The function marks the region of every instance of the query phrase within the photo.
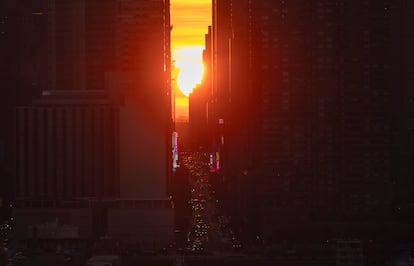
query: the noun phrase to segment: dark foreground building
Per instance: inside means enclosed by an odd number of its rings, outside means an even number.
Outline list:
[[[173,212],[169,188],[171,165],[170,45],[169,1],[134,1],[122,0],[100,1],[37,1],[40,9],[30,15],[44,18],[40,27],[45,33],[39,40],[47,50],[42,61],[37,63],[36,69],[47,70],[43,76],[44,86],[29,103],[15,108],[15,141],[14,216],[17,239],[50,238],[72,238],[87,239],[94,237],[106,236],[125,243],[133,243],[145,249],[156,249],[166,247],[173,242]]]
[[[388,223],[410,215],[408,210],[414,199],[409,191],[413,186],[413,169],[411,159],[413,154],[412,129],[413,104],[412,85],[412,48],[414,37],[410,22],[413,12],[411,1],[395,0],[350,2],[346,1],[213,1],[213,88],[208,100],[215,111],[216,144],[211,152],[220,152],[223,185],[227,187],[226,199],[236,221],[248,232],[262,233],[269,241],[283,238],[355,236],[378,237],[383,228],[393,228]],[[382,224],[374,228],[367,225]],[[225,125],[217,126],[221,122]]]

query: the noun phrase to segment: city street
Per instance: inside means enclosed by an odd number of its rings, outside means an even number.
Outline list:
[[[234,234],[230,226],[230,220],[219,207],[218,201],[215,196],[215,192],[209,182],[210,167],[208,163],[208,154],[200,152],[186,152],[181,155],[183,165],[189,170],[191,195],[189,202],[192,212],[190,229],[187,235],[187,247],[186,251],[193,254],[210,254],[219,255],[223,254],[234,255],[241,255],[241,244]]]

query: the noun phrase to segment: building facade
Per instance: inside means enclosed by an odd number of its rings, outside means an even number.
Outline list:
[[[211,26],[208,27],[208,32],[205,36],[205,48],[202,53],[204,69],[203,80],[189,96],[189,124],[191,143],[192,149],[202,149],[206,151],[210,151],[212,133],[209,126],[211,117],[211,113],[212,85],[212,59],[211,61],[212,53],[212,33]]]
[[[410,4],[405,1],[364,1],[356,4],[344,1],[262,1],[213,1],[214,70],[213,99],[217,98],[217,119],[224,118],[223,174],[227,183],[232,207],[240,222],[249,221],[249,209],[259,209],[258,213],[252,211],[250,217],[268,237],[287,230],[317,222],[388,220],[392,218],[402,202],[412,201],[407,198],[398,200],[401,186],[412,187],[410,164],[406,159],[395,159],[397,149],[403,157],[412,154],[412,148],[402,148],[410,142],[406,137],[403,142],[395,133],[408,134],[410,111],[397,106],[409,106],[406,100],[400,105],[397,100],[408,99],[405,88],[411,84],[407,75],[400,79],[401,71],[408,73],[412,68],[402,58],[411,54],[410,49],[399,50],[399,46],[409,47],[413,40],[411,31],[407,29]],[[246,198],[259,200],[250,208]],[[395,131],[395,120],[399,123],[401,131]],[[222,76],[229,72],[228,80]],[[396,34],[403,29],[404,34]]]
[[[16,150],[15,163],[15,213],[22,217],[39,211],[40,218],[54,220],[53,216],[70,208],[74,212],[89,212],[89,221],[81,226],[91,226],[82,237],[109,235],[115,239],[128,242],[141,242],[143,248],[163,248],[173,241],[173,213],[169,188],[171,168],[171,140],[170,41],[169,0],[132,1],[124,0],[98,1],[51,1],[45,2],[42,15],[45,19],[47,56],[39,68],[47,70],[46,83],[38,97],[34,97],[30,104],[17,107],[15,113]],[[19,226],[30,226],[30,222],[40,223],[51,222],[27,219],[27,223],[19,220]],[[135,222],[120,227],[124,220],[129,218]],[[161,214],[164,223],[156,223]],[[144,235],[145,228],[154,233]],[[146,214],[146,221],[140,219]]]
[[[113,103],[104,98],[103,92],[73,91],[61,91],[49,92],[40,99],[36,100],[32,106],[16,108],[16,149],[18,157],[16,159],[15,202],[28,199],[59,200],[67,200],[75,198],[95,197],[100,198],[119,197],[119,164],[118,160],[119,146],[119,110]]]

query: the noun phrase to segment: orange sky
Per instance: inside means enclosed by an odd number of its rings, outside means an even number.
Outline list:
[[[207,33],[208,25],[211,25],[211,0],[171,0],[170,4],[171,10],[171,23],[173,27],[171,34],[171,40],[172,58],[178,66],[182,61],[191,60],[202,61],[201,55],[201,51],[205,45],[204,40],[204,35]],[[177,88],[176,91],[176,121],[188,119],[188,98],[183,95]],[[182,52],[184,49],[199,49],[200,53],[192,58],[185,57]]]

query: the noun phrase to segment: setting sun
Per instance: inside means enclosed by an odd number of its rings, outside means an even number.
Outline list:
[[[208,27],[211,23],[212,13],[211,0],[171,0],[171,24],[172,28],[171,35],[171,54],[174,66],[173,80],[174,100],[174,119],[184,121],[188,120],[188,116],[189,96],[198,83],[202,82],[204,71],[204,66],[202,60],[202,52],[205,46],[205,35],[208,31]]]
[[[178,55],[175,64],[178,70],[178,74],[177,81],[178,86],[184,95],[188,96],[196,86],[196,85],[200,83],[202,79],[204,69],[202,61],[202,51],[203,47],[197,46],[189,46],[185,47],[181,47],[177,52]]]

